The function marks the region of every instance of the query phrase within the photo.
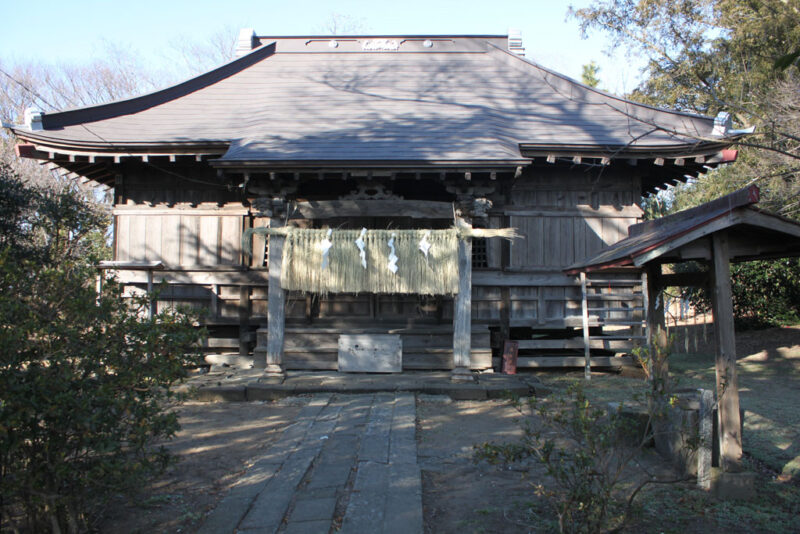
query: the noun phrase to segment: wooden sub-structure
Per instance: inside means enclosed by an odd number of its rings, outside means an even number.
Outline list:
[[[338,369],[340,335],[401,335],[403,369],[458,369],[460,373],[493,368],[505,339],[520,340],[520,366],[585,365],[609,365],[643,338],[645,298],[640,271],[628,267],[582,278],[563,269],[627,237],[629,227],[642,219],[641,195],[736,158],[728,148],[738,135],[725,116],[713,118],[654,109],[587,87],[524,58],[518,42],[505,36],[432,36],[268,37],[242,32],[236,58],[221,67],[165,90],[113,103],[61,112],[28,112],[26,124],[12,127],[20,156],[39,159],[57,172],[113,190],[114,254],[119,279],[133,288],[146,289],[148,272],[123,266],[158,261],[165,267],[151,275],[168,283],[157,307],[188,305],[205,310],[209,352],[239,351],[237,358],[276,373],[289,369]],[[249,227],[443,229],[458,223],[487,228],[516,228],[523,239],[467,239],[459,246],[460,285],[456,296],[413,294],[320,294],[284,291],[279,284],[282,238],[254,236],[252,256],[243,252],[240,238]]]

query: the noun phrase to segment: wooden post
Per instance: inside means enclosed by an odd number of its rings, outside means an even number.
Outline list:
[[[662,362],[655,362],[657,355],[666,349],[667,340],[664,325],[664,300],[661,294],[660,278],[661,274],[661,265],[650,263],[646,265],[646,280],[647,332],[647,345],[649,353],[648,374],[652,383],[660,381],[662,388],[666,388],[666,383],[668,370],[666,361]]]
[[[699,420],[699,442],[697,452],[697,483],[698,487],[708,490],[711,486],[711,475],[712,455],[713,443],[712,445],[713,425],[712,421],[713,405],[713,396],[711,390],[700,389],[698,391],[700,399]]]
[[[470,368],[471,338],[471,319],[472,265],[471,261],[472,253],[472,243],[470,238],[458,240],[458,256],[459,284],[458,293],[455,298],[454,307],[454,323],[453,344],[454,366],[452,374],[452,381],[472,381]]]
[[[741,467],[742,447],[738,384],[736,369],[735,334],[733,315],[728,236],[726,232],[717,232],[712,235],[712,299],[716,344],[716,379],[718,410],[718,432],[720,456],[720,465],[724,471],[738,471]]]
[[[268,334],[265,375],[284,377],[283,358],[285,319],[285,293],[280,284],[282,260],[282,251],[285,237],[273,235],[269,236],[268,258]],[[283,226],[283,219],[274,215],[270,222],[270,227],[275,228]]]
[[[219,314],[219,305],[218,300],[219,288],[219,284],[212,284],[210,287],[211,292],[210,301],[210,313],[212,318],[216,320]]]
[[[151,321],[157,312],[157,301],[153,297],[153,284],[154,286],[153,277],[153,269],[147,269],[147,290],[149,302],[148,317]]]
[[[99,306],[101,302],[104,278],[104,271],[99,268],[96,283],[96,294],[97,292],[96,304]]]
[[[591,366],[590,343],[589,331],[588,312],[588,295],[585,272],[581,272],[580,275],[582,302],[582,323],[585,365],[585,371],[584,373],[586,381],[591,379]]]
[[[510,289],[506,285],[500,288],[501,298],[499,304],[500,326],[501,347],[507,341],[511,339],[510,330],[510,310],[511,306],[510,295]]]
[[[248,336],[249,332],[250,304],[250,287],[246,285],[242,285],[240,288],[238,311],[239,319],[239,355],[245,357],[249,354]]]

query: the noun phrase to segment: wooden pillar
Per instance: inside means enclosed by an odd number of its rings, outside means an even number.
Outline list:
[[[285,237],[272,235],[269,237],[268,260],[268,332],[265,374],[282,377],[284,373],[283,360],[285,319],[285,293],[280,284],[282,260],[282,251]],[[272,216],[270,223],[271,229],[284,226],[281,216]]]
[[[647,339],[647,346],[649,353],[648,368],[648,374],[652,383],[660,385],[662,392],[666,387],[668,371],[666,361],[656,363],[657,355],[666,350],[667,340],[664,319],[664,303],[660,278],[662,273],[661,265],[651,263],[646,265],[646,291],[644,291],[646,307]]]
[[[147,290],[149,302],[148,311],[148,318],[153,319],[157,312],[157,300],[153,296],[154,277],[153,273],[153,269],[147,269]]]
[[[503,346],[505,342],[511,339],[510,328],[511,303],[510,294],[510,288],[507,286],[502,286],[500,290],[501,296],[499,304],[500,328],[501,346]]]
[[[239,322],[239,356],[248,356],[249,352],[249,342],[248,338],[249,332],[250,304],[250,286],[244,285],[240,287],[238,310]]]
[[[506,284],[500,288],[501,296],[499,313],[500,319],[500,337],[502,338],[501,347],[504,347],[505,342],[511,339],[511,304],[510,289]],[[500,252],[500,267],[503,272],[507,270],[510,264],[510,240],[502,239],[499,244]],[[506,216],[501,219],[501,227],[511,227],[510,216]]]
[[[585,364],[584,375],[586,380],[591,380],[591,353],[588,316],[588,295],[586,277],[585,271],[580,273],[581,291],[582,313],[582,324]]]
[[[716,382],[717,392],[720,465],[724,471],[736,471],[741,469],[742,446],[738,385],[736,369],[735,334],[733,315],[728,236],[726,232],[718,232],[712,235],[712,299],[716,344]]]
[[[219,315],[219,302],[218,298],[219,292],[219,284],[212,284],[210,287],[211,294],[210,297],[210,312],[212,319],[216,320]]]
[[[456,381],[468,381],[472,380],[470,368],[471,342],[471,314],[472,276],[472,242],[470,238],[458,240],[458,262],[459,282],[458,293],[455,298],[454,307],[454,323],[453,344],[454,366],[451,378]]]

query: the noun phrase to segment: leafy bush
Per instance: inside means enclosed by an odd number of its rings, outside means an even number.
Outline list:
[[[658,330],[655,354],[651,357],[647,349],[637,350],[637,357],[647,373],[647,385],[634,399],[647,408],[642,413],[625,411],[622,405],[603,409],[589,402],[582,382],[575,382],[567,388],[565,395],[548,400],[530,399],[531,417],[525,427],[523,441],[504,444],[485,443],[474,446],[475,457],[492,463],[515,462],[531,456],[544,466],[549,479],[535,486],[536,494],[545,498],[558,520],[558,528],[561,533],[592,533],[621,530],[629,519],[635,498],[646,485],[682,482],[686,477],[666,479],[648,471],[638,459],[643,449],[663,432],[680,432],[690,451],[698,447],[697,429],[670,427],[668,420],[669,409],[676,399],[670,391],[667,362],[672,342],[662,330]],[[523,405],[517,400],[517,407],[524,413]]]
[[[744,262],[731,265],[731,278],[734,316],[737,328],[741,329],[770,327],[800,322],[800,260],[793,258],[780,260]],[[709,292],[700,288],[685,289],[686,294],[700,311],[709,311],[711,307],[711,296]],[[678,265],[676,271],[697,270],[695,265]]]
[[[4,231],[0,238],[0,502],[4,523],[30,531],[84,532],[106,498],[136,486],[144,477],[165,465],[169,455],[151,445],[155,439],[172,436],[178,427],[175,415],[166,411],[165,400],[173,396],[169,387],[183,376],[199,336],[189,317],[178,314],[162,314],[146,320],[146,299],[124,302],[119,285],[110,281],[99,297],[94,289],[97,272],[92,266],[103,252],[106,215],[73,190],[55,191],[27,187],[4,168],[0,168],[0,192],[13,192],[0,200]]]
[[[549,482],[535,485],[536,494],[545,497],[558,519],[559,531],[563,533],[594,533],[621,526],[624,521],[626,509],[617,493],[626,481],[625,470],[640,451],[647,436],[638,436],[631,420],[623,416],[620,410],[603,410],[590,403],[580,382],[576,382],[567,389],[566,395],[549,402],[529,400],[538,421],[526,428],[522,446],[483,444],[476,447],[476,457],[490,461],[516,461],[523,457],[532,457],[541,462],[550,478]]]

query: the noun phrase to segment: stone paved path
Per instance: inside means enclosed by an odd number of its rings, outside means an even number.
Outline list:
[[[209,515],[199,532],[204,534],[239,533],[315,534],[332,532],[351,533],[422,533],[421,474],[418,466],[415,433],[415,399],[413,393],[377,393],[364,395],[316,394],[271,448],[255,462]]]

